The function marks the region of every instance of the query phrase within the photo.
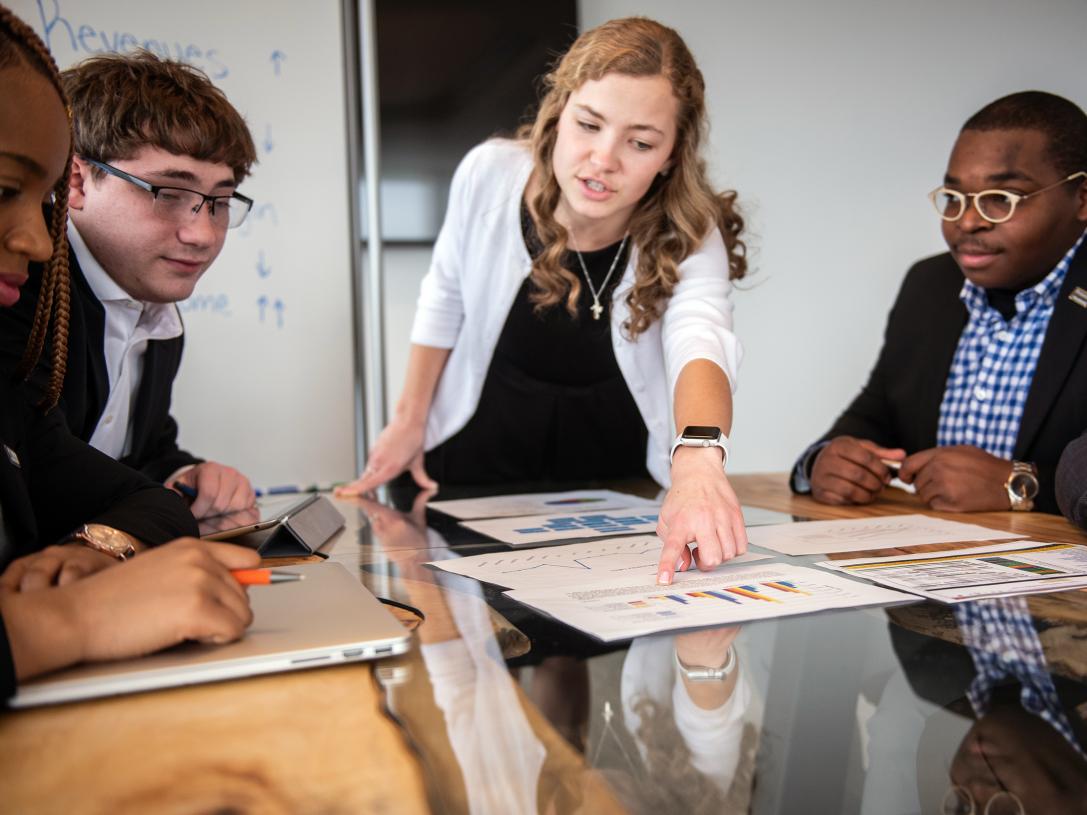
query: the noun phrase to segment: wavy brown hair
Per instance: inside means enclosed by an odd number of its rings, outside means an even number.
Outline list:
[[[553,217],[562,195],[551,165],[559,118],[571,94],[587,81],[598,80],[611,72],[636,77],[665,77],[678,103],[677,132],[669,173],[658,176],[636,208],[628,226],[631,242],[637,250],[636,282],[626,298],[631,317],[622,327],[632,338],[642,333],[657,319],[678,282],[678,265],[700,246],[713,226],[719,228],[728,254],[729,279],[741,279],[746,272],[746,247],[740,237],[744,224],[737,209],[735,191],[716,192],[710,187],[700,149],[707,132],[704,79],[687,47],[676,31],[644,17],[613,20],[582,34],[542,80],[543,96],[534,123],[522,127],[516,136],[530,142],[538,191],[530,203],[543,249],[537,256],[532,268],[533,301],[540,310],[564,301],[568,311],[574,315],[581,285],[578,277],[561,266],[569,232]]]
[[[162,59],[148,50],[127,54],[107,54],[89,58],[64,71],[61,78],[73,106],[74,144],[76,154],[105,162],[129,158],[147,145],[203,161],[225,164],[233,170],[235,183],[243,181],[256,161],[256,148],[244,119],[219,88],[199,69],[178,61]],[[100,178],[105,172],[92,167],[94,178]]]
[[[67,222],[68,183],[73,151],[70,147],[63,175],[54,187],[52,208],[49,214],[49,233],[53,247],[52,255],[44,266],[39,296],[27,345],[16,371],[16,378],[25,380],[41,358],[48,330],[52,324],[51,363],[44,396],[39,404],[46,409],[54,407],[59,400],[66,368],[69,314],[69,284]],[[23,65],[39,73],[51,82],[66,110],[71,111],[56,64],[43,43],[33,30],[5,6],[0,5],[0,69]]]

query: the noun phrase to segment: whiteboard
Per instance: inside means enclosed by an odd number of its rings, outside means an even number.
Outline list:
[[[186,328],[185,354],[173,394],[173,414],[181,427],[181,446],[197,455],[235,466],[260,486],[340,480],[355,474],[351,236],[344,55],[340,2],[331,0],[309,3],[190,0],[181,4],[142,0],[4,0],[45,39],[61,68],[97,53],[145,48],[202,68],[245,117],[257,146],[259,162],[239,190],[257,201],[245,225],[229,233],[222,253],[180,308]]]

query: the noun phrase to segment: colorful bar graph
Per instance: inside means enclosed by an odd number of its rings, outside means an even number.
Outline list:
[[[762,585],[784,592],[790,593],[794,593],[806,596],[811,596],[811,593],[798,589],[792,582],[786,581],[774,581],[770,582],[764,582]]]
[[[767,596],[759,591],[757,587],[749,585],[741,586],[728,587],[724,589],[725,591],[752,599],[761,600],[769,602],[780,603],[781,601]]]

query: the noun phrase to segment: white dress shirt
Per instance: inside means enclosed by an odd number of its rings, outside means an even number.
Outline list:
[[[75,226],[69,221],[68,230],[69,242],[86,280],[105,310],[103,349],[109,384],[109,395],[89,444],[114,459],[119,459],[131,452],[131,425],[132,411],[141,381],[145,354],[149,340],[164,340],[179,337],[184,330],[176,305],[151,303],[135,300],[114,281],[90,252]]]

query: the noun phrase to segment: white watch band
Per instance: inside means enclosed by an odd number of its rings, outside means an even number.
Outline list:
[[[675,660],[678,671],[691,681],[723,681],[734,671],[737,661],[733,646],[729,645],[727,651],[725,663],[720,668],[711,668],[703,666],[688,666],[681,661],[677,653],[675,653]]]
[[[670,455],[670,462],[674,460],[674,456],[677,449],[681,447],[717,447],[721,450],[723,455],[722,462],[722,467],[725,468],[729,457],[728,438],[724,433],[720,433],[716,440],[704,439],[696,439],[686,438],[681,434],[677,436],[671,448]]]

